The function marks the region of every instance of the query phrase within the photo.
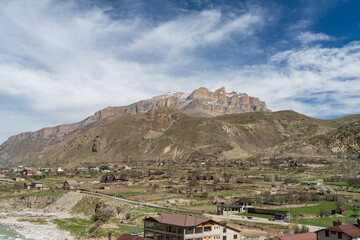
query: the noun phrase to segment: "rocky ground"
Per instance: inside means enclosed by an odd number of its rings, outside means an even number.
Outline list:
[[[50,222],[42,223],[41,224],[29,222],[22,219],[27,219],[27,218],[36,216],[39,217],[53,217],[56,215],[48,215],[45,213],[23,212],[9,212],[7,213],[1,213],[0,224],[1,224],[11,229],[24,236],[25,236],[25,239],[40,240],[62,240],[66,239],[68,240],[75,239],[68,232],[58,229],[56,225]],[[60,217],[57,214],[56,217]]]
[[[40,240],[62,240],[66,239],[68,240],[75,239],[69,232],[58,229],[57,225],[53,224],[50,220],[54,219],[69,218],[75,217],[70,210],[74,206],[84,197],[81,193],[69,192],[62,196],[28,197],[22,197],[6,199],[0,202],[0,206],[3,211],[0,216],[0,224],[1,224],[13,230],[22,235],[27,239]]]

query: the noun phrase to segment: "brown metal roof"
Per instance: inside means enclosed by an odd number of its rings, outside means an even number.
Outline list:
[[[342,232],[352,237],[360,236],[360,227],[356,225],[350,224],[346,224],[348,225],[341,225],[330,227],[322,230],[326,230],[338,232]]]
[[[151,217],[144,219],[147,220],[154,220],[160,223],[178,226],[189,227],[193,226],[197,226],[205,222],[210,221],[210,219],[195,217],[187,215],[181,214],[163,214],[157,217]]]
[[[292,234],[294,235],[278,236],[271,239],[273,240],[317,240],[317,234],[313,232],[307,232],[309,233]]]
[[[144,237],[133,235],[128,234],[124,234],[117,239],[118,240],[149,240],[149,239]]]

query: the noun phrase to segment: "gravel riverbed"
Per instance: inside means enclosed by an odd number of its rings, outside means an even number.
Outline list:
[[[34,212],[2,212],[0,215],[0,224],[9,228],[15,231],[26,238],[22,238],[20,239],[33,240],[74,240],[75,238],[71,236],[69,232],[58,229],[57,225],[56,225],[51,222],[47,222],[39,224],[38,223],[34,223],[24,220],[25,219],[37,217],[41,218],[50,219],[56,216],[55,218],[68,217],[66,213],[62,216],[52,213]]]

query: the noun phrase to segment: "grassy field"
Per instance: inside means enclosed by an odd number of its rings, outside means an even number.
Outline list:
[[[310,206],[298,207],[294,208],[290,208],[290,210],[291,215],[309,214],[310,215],[319,215],[321,209],[327,209],[331,210],[336,209],[336,206],[331,202],[321,202],[323,203],[319,203],[319,205]],[[279,210],[288,211],[289,209],[287,208],[281,208],[277,210]]]
[[[332,226],[332,221],[337,220],[342,218],[336,217],[324,217],[322,218],[317,218],[303,219],[299,219],[298,222],[300,224],[311,225],[315,226],[328,227]]]
[[[53,221],[60,229],[68,231],[73,235],[79,237],[85,236],[90,225],[94,223],[93,222],[89,220],[79,219],[73,218],[70,218],[66,219],[54,219]]]

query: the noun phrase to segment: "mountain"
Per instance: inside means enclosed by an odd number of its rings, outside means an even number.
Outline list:
[[[305,151],[301,151],[304,142],[317,136],[325,136],[331,132],[341,128],[345,124],[349,126],[360,120],[360,115],[351,116],[346,119],[324,120],[315,119],[292,111],[268,112],[257,112],[223,115],[211,118],[189,116],[179,110],[168,108],[158,108],[142,114],[126,115],[120,115],[102,120],[58,138],[40,138],[9,142],[4,143],[0,148],[1,163],[7,165],[58,166],[75,166],[79,164],[95,165],[107,163],[134,162],[152,160],[174,160],[178,161],[212,159],[222,158],[233,159],[247,157],[256,155],[273,156],[273,153],[281,154],[282,145],[289,143],[300,146],[285,152],[286,157],[291,153],[295,156],[312,156],[321,153],[315,144],[307,144]],[[308,151],[309,147],[313,151]]]
[[[316,119],[291,111],[272,112],[267,109],[265,103],[256,98],[235,92],[227,93],[223,87],[209,92],[206,88],[199,88],[190,94],[178,93],[170,93],[132,104],[128,106],[106,108],[78,123],[42,129],[36,132],[24,133],[11,137],[0,146],[0,163],[7,166],[16,165],[51,166],[74,166],[80,164],[99,164],[109,162],[124,162],[154,160],[198,160],[223,158],[232,159],[256,156],[260,157],[279,156],[325,156],[342,151],[356,152],[360,143],[359,138],[359,127],[360,115],[354,115],[332,120],[324,120]]]
[[[27,140],[34,140],[40,138],[54,139],[59,137],[63,137],[68,134],[75,131],[82,131],[81,129],[87,126],[111,117],[145,113],[150,110],[163,107],[167,107],[180,110],[190,116],[207,117],[212,117],[226,114],[250,112],[263,111],[271,111],[266,108],[266,103],[255,97],[249,97],[246,93],[226,92],[225,87],[218,88],[211,91],[203,87],[202,87],[189,94],[186,94],[182,92],[175,92],[153,97],[153,98],[137,102],[127,106],[112,107],[108,107],[96,112],[95,114],[78,123],[45,128],[34,132],[25,132],[9,138],[7,142]]]

